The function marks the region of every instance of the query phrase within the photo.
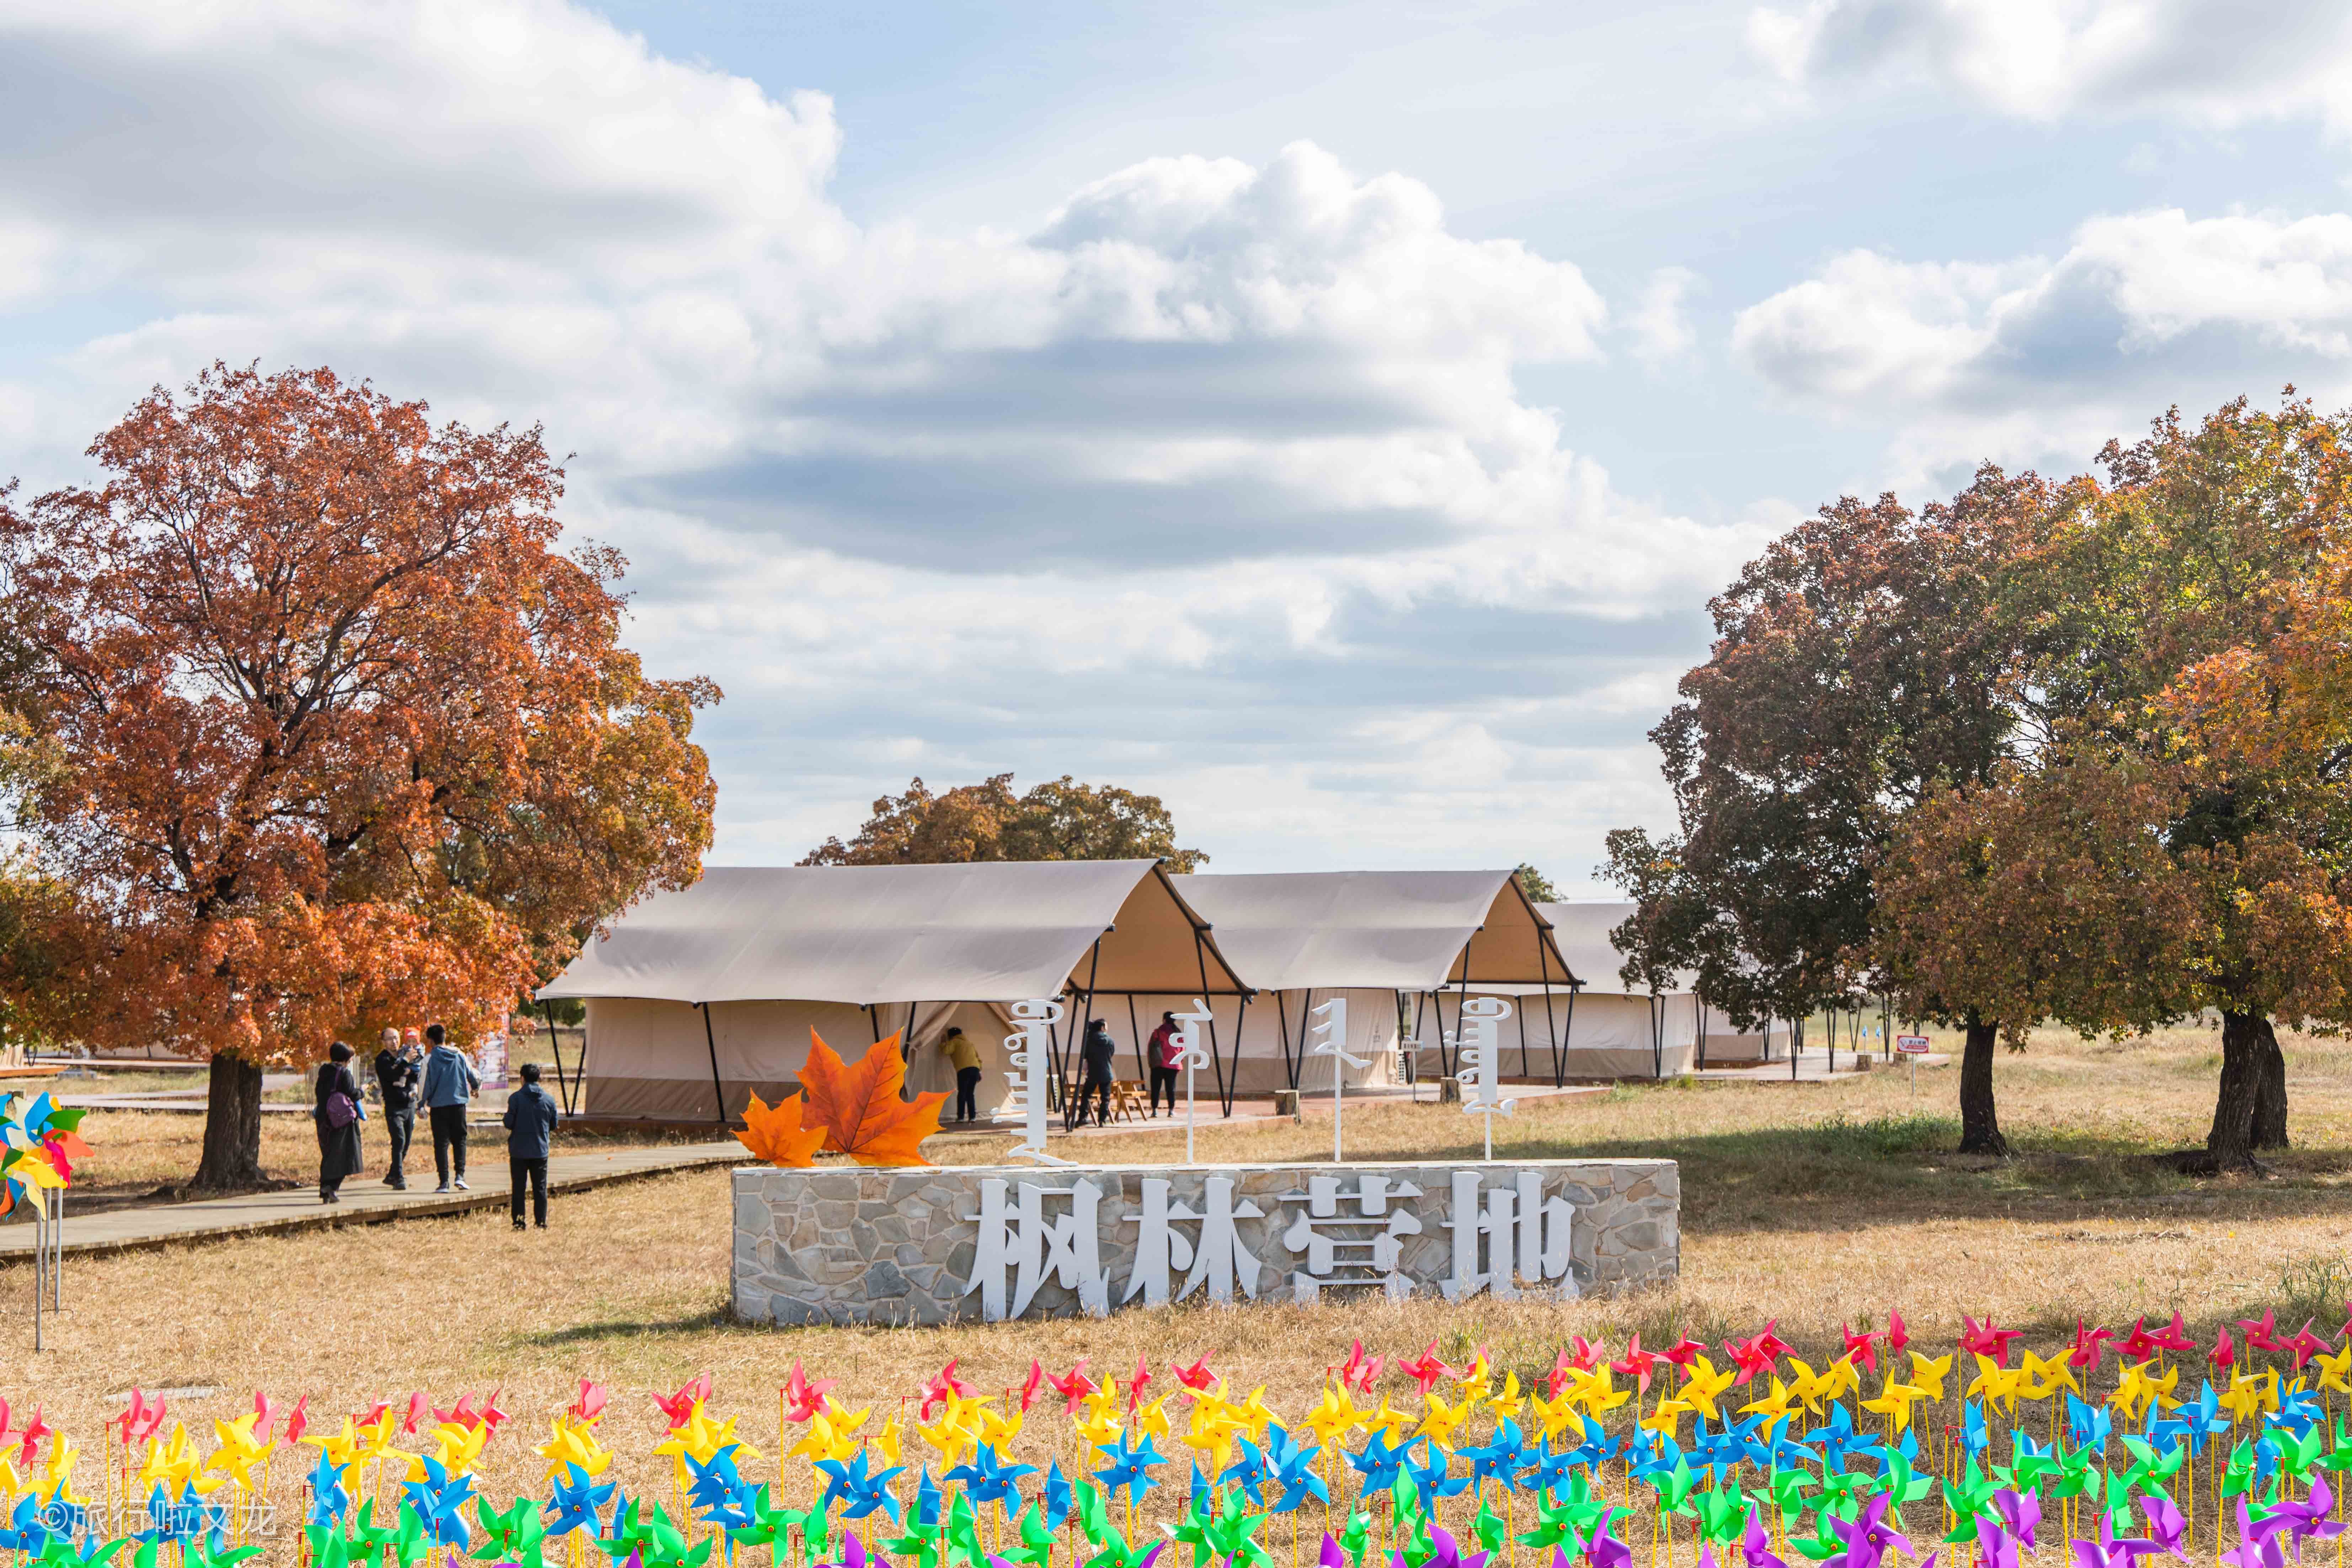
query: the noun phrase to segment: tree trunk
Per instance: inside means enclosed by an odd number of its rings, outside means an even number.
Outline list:
[[[2266,1017],[2258,1019],[2259,1037],[2257,1051],[2258,1075],[2252,1128],[2252,1147],[2259,1151],[2288,1148],[2287,1100],[2284,1056],[2272,1024]]]
[[[1970,1011],[1967,1016],[1959,1085],[1961,1135],[1958,1152],[2008,1157],[2012,1152],[1999,1126],[1992,1069],[1999,1026]]]
[[[2226,1011],[2222,1013],[2222,1064],[2215,1110],[2202,1166],[2215,1173],[2260,1170],[2256,1159],[2258,1112],[2264,1096],[2263,1081],[2273,1062],[2278,1063],[2276,1134],[2280,1144],[2284,1142],[2284,1100],[2283,1062],[2270,1022],[2263,1014]]]
[[[223,1051],[211,1059],[205,1121],[200,1163],[190,1185],[200,1189],[250,1190],[265,1184],[259,1161],[262,1068],[236,1053]]]

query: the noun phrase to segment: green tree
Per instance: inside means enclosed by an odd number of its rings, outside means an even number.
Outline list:
[[[1542,903],[1562,901],[1559,891],[1544,874],[1531,863],[1522,862],[1515,868],[1514,875],[1529,901]]]
[[[848,842],[832,837],[801,861],[803,866],[833,866],[1160,858],[1178,872],[1192,871],[1209,859],[1201,850],[1178,847],[1172,816],[1159,798],[1114,786],[1081,784],[1066,774],[1015,795],[1010,772],[936,794],[918,776],[901,796],[884,795],[874,802],[870,817]]]

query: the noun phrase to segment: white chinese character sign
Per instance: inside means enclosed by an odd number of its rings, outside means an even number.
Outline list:
[[[1006,1075],[1013,1088],[1005,1107],[1021,1121],[1024,1137],[1010,1152],[1015,1156],[1047,1164],[1068,1163],[1046,1152],[1051,1027],[1066,1015],[1061,1003],[1045,997],[1015,1002],[1008,1010],[1017,1030],[1003,1041],[1013,1070]]]
[[[1367,1060],[1348,1055],[1348,1014],[1346,998],[1339,995],[1314,1008],[1312,1012],[1322,1019],[1308,1031],[1310,1055],[1332,1057],[1334,1130],[1333,1163],[1342,1160],[1342,1096],[1347,1068],[1368,1066]]]
[[[1510,1004],[1500,997],[1484,995],[1468,998],[1461,1007],[1461,1026],[1455,1037],[1457,1070],[1464,1112],[1485,1117],[1485,1159],[1493,1160],[1492,1121],[1496,1114],[1512,1115],[1517,1100],[1501,1098],[1499,1078],[1499,1024],[1514,1013]]]
[[[1192,1011],[1176,1013],[1174,1016],[1182,1028],[1172,1039],[1185,1070],[1186,1129],[1185,1162],[1189,1165],[1194,1162],[1195,1098],[1195,1076],[1198,1067],[1209,1065],[1210,1058],[1203,1039],[1202,1029],[1212,1022],[1213,1015],[1203,998],[1194,998]]]
[[[736,1312],[757,1321],[921,1323],[1102,1314],[1128,1306],[1218,1305],[1277,1297],[1310,1301],[1331,1295],[1566,1298],[1671,1280],[1678,1263],[1678,1180],[1673,1162],[1626,1160],[1370,1165],[1139,1166],[1051,1170],[975,1167],[834,1171],[748,1167],[734,1173]]]

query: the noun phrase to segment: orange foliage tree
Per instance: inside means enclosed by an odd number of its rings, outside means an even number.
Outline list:
[[[619,638],[621,560],[610,552],[556,552],[562,475],[534,429],[473,431],[322,370],[265,374],[215,364],[177,397],[159,387],[89,448],[109,478],[16,504],[0,492],[0,555],[14,636],[29,654],[9,700],[55,757],[22,800],[21,821],[47,873],[76,894],[55,946],[79,967],[68,1031],[95,1044],[149,1045],[211,1059],[211,1093],[197,1187],[257,1184],[261,1069],[316,1061],[334,1036],[438,1016],[461,1035],[497,1017],[605,918],[646,889],[690,884],[709,840],[715,793],[703,752],[688,741],[695,710],[718,699],[709,682],[650,680]]]

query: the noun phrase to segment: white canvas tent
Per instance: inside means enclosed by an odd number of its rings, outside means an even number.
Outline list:
[[[1210,922],[1218,946],[1255,995],[1212,1002],[1218,1061],[1202,1080],[1225,1098],[1287,1087],[1328,1091],[1333,1058],[1307,1055],[1314,1008],[1338,995],[1348,999],[1349,1054],[1368,1060],[1366,1068],[1348,1069],[1349,1084],[1372,1089],[1396,1081],[1399,1058],[1399,998],[1454,985],[1478,991],[1548,979],[1564,1000],[1573,978],[1539,913],[1507,870],[1186,875],[1171,879],[1187,903]],[[1138,1078],[1145,1076],[1143,1044],[1166,1011],[1185,1009],[1195,992],[1131,995],[1095,1009],[1118,1038]]]
[[[807,1058],[811,1026],[850,1059],[886,1036],[903,1029],[910,1089],[952,1089],[953,1069],[936,1046],[949,1026],[961,1024],[985,1058],[978,1104],[983,1116],[1007,1094],[1004,1006],[1024,997],[1140,989],[1233,996],[1244,991],[1208,931],[1154,860],[1135,859],[845,868],[711,868],[688,889],[655,894],[625,912],[539,995],[584,1000],[589,1020],[583,1114],[602,1118],[698,1121],[740,1116],[754,1089],[769,1100],[790,1089]]]
[[[1610,932],[1633,914],[1636,906],[1624,900],[1545,903],[1537,907],[1551,923],[1563,955],[1583,981],[1570,1015],[1559,1017],[1553,1037],[1560,1042],[1565,1076],[1572,1078],[1669,1078],[1705,1065],[1727,1066],[1769,1060],[1776,1037],[1785,1052],[1786,1028],[1741,1034],[1705,1006],[1695,993],[1696,974],[1677,971],[1654,995],[1647,987],[1629,984],[1620,974],[1627,956],[1612,942]],[[1544,1039],[1540,1019],[1529,1020],[1537,1039]]]

